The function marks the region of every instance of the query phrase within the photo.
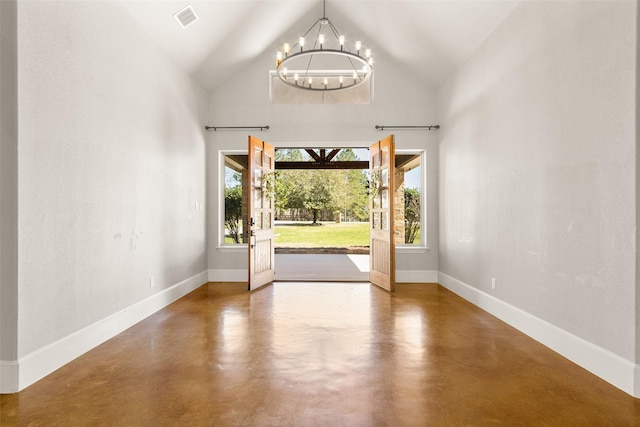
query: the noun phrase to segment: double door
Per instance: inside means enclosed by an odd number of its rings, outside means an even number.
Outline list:
[[[249,190],[248,194],[249,234],[248,254],[249,274],[248,280],[249,290],[257,289],[272,282],[275,276],[274,207],[274,147],[250,135],[248,143]],[[390,291],[394,291],[395,283],[394,197],[395,158],[393,134],[377,142],[370,147],[370,200],[369,204],[370,218],[370,282]]]

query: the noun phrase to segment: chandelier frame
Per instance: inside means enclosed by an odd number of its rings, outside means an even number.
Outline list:
[[[323,17],[316,20],[312,26],[292,45],[285,43],[276,58],[276,69],[279,79],[285,84],[294,88],[317,92],[338,91],[357,87],[369,81],[373,71],[373,60],[370,49],[365,49],[365,56],[360,55],[362,43],[358,40],[355,45],[355,52],[350,51],[345,44],[345,39],[333,24],[326,16],[325,9],[325,0],[323,0]],[[312,69],[311,66],[315,55],[332,57],[341,60],[343,64],[348,65],[346,69]],[[324,48],[325,42],[324,36],[321,32],[323,27],[328,27],[339,48]],[[307,35],[317,26],[317,31],[312,48],[304,50]],[[309,57],[304,69],[290,69],[286,66],[293,62],[298,64],[303,61],[305,57]]]

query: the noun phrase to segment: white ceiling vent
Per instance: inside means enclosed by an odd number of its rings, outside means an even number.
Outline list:
[[[191,5],[189,5],[173,15],[183,28],[185,28],[195,22],[198,18],[193,9]]]

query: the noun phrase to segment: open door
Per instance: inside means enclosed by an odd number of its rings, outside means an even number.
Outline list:
[[[370,188],[371,192],[370,207],[370,282],[391,292],[395,291],[395,250],[394,227],[394,198],[395,156],[393,134],[370,146]]]
[[[248,210],[249,214],[248,229],[249,233],[248,260],[249,269],[248,284],[249,290],[253,290],[270,283],[274,280],[274,194],[274,147],[254,137],[249,136],[248,147],[249,190],[248,199]]]

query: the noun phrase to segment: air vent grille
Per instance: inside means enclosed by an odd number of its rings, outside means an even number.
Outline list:
[[[193,9],[191,5],[188,6],[176,13],[174,16],[183,28],[185,28],[195,22],[198,18]]]

